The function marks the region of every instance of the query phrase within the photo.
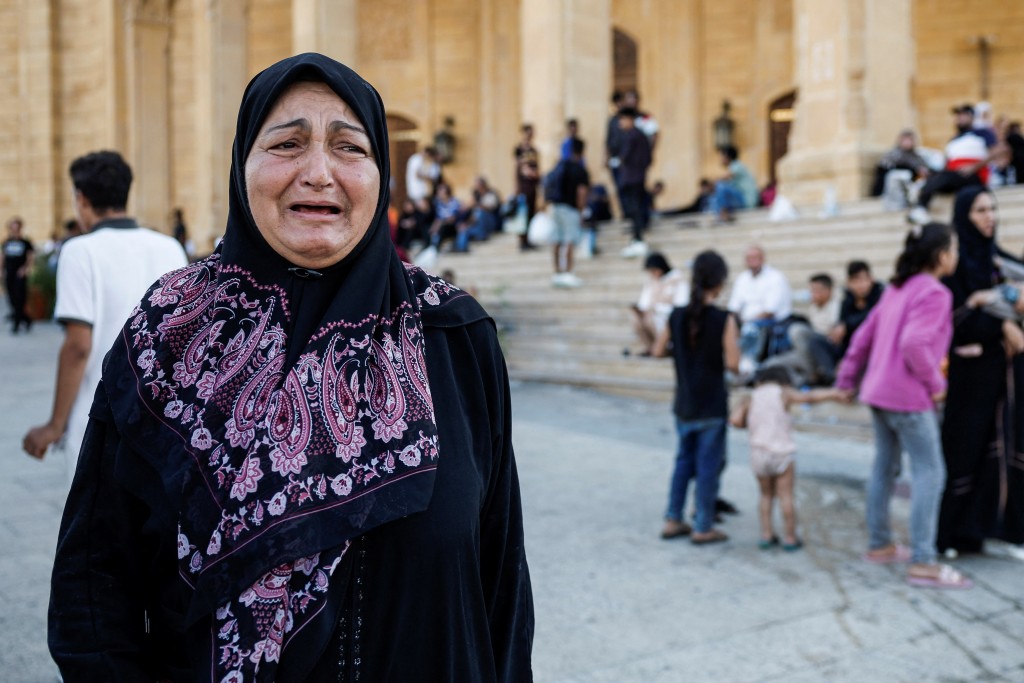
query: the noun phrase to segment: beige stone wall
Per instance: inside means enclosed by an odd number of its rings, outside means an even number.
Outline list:
[[[950,107],[963,102],[975,102],[981,99],[980,59],[976,39],[980,36],[987,36],[994,41],[991,57],[991,103],[996,114],[1003,114],[1012,120],[1024,120],[1024,2],[1015,1],[978,3],[959,0],[913,0],[913,16],[916,56],[912,93],[917,115],[917,122],[924,144],[941,149],[951,136],[953,128]]]
[[[595,178],[604,181],[603,142],[611,83],[611,32],[616,27],[637,40],[639,90],[662,129],[651,177],[667,180],[666,204],[690,200],[700,175],[720,175],[710,128],[724,98],[732,103],[740,154],[763,184],[768,172],[768,105],[798,86],[797,115],[783,177],[796,201],[818,203],[824,186],[836,185],[842,198],[858,197],[873,160],[902,126],[917,125],[926,144],[941,147],[950,134],[949,105],[981,98],[977,36],[992,38],[991,100],[998,114],[1024,119],[1024,3],[951,0],[846,0],[840,4],[798,0],[393,0],[8,0],[0,5],[0,84],[13,96],[0,112],[0,216],[24,214],[32,237],[42,238],[72,212],[66,169],[71,159],[94,149],[122,150],[141,176],[130,207],[145,220],[166,230],[171,207],[182,207],[200,248],[208,248],[225,223],[230,144],[240,95],[249,76],[294,51],[317,49],[350,63],[380,90],[389,111],[415,122],[422,142],[429,142],[445,116],[456,117],[457,157],[445,174],[464,198],[474,175],[484,173],[506,194],[513,188],[512,148],[525,118],[535,123],[545,171],[553,165],[566,116],[579,118]]]
[[[247,69],[250,78],[266,67],[292,54],[292,10],[290,2],[279,0],[248,0]]]

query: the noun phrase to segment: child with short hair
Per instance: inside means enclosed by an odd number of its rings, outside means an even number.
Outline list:
[[[940,223],[916,226],[908,235],[891,284],[853,338],[839,372],[837,386],[851,396],[858,387],[861,401],[871,407],[875,431],[876,453],[869,481],[867,502],[868,550],[865,560],[875,563],[909,562],[906,578],[911,585],[941,588],[968,588],[972,582],[954,568],[937,562],[936,537],[939,507],[946,476],[936,406],[945,399],[946,381],[941,368],[952,338],[952,293],[938,280],[955,272],[959,255],[950,227]],[[910,551],[893,542],[889,513],[894,481],[900,470],[900,457],[905,449],[911,465]]]
[[[730,418],[730,423],[735,427],[748,429],[750,448],[750,463],[760,488],[759,514],[761,535],[758,545],[762,550],[769,550],[781,543],[774,531],[773,512],[775,501],[779,501],[783,519],[782,549],[788,552],[798,551],[804,545],[796,531],[797,521],[794,498],[795,478],[795,444],[792,437],[792,422],[788,412],[793,404],[812,403],[830,400],[844,400],[844,393],[834,389],[819,389],[807,391],[797,391],[792,388],[789,371],[783,366],[762,367],[754,377],[755,386],[750,396],[738,405]]]

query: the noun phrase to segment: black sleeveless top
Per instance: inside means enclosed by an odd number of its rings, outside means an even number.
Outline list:
[[[729,312],[710,305],[701,312],[702,319],[701,330],[694,347],[690,345],[688,328],[690,307],[676,308],[671,315],[669,322],[677,380],[674,404],[674,414],[682,421],[692,421],[728,417],[728,393],[725,378],[724,352],[722,339]]]

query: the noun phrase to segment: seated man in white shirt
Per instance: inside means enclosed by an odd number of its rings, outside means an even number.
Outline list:
[[[747,377],[753,374],[763,353],[767,336],[773,326],[789,317],[792,311],[792,296],[788,282],[782,273],[766,263],[764,250],[759,245],[751,245],[745,253],[746,269],[736,278],[729,301],[728,309],[739,317],[741,325],[740,338],[741,359],[739,368],[741,377]]]
[[[65,337],[57,361],[57,382],[52,412],[48,421],[29,430],[23,441],[23,448],[31,456],[42,459],[50,446],[62,440],[66,460],[69,484],[74,475],[91,405],[102,371],[103,359],[115,341],[132,311],[152,284],[163,274],[188,265],[181,245],[174,238],[140,226],[125,212],[132,179],[132,170],[117,152],[100,151],[77,158],[70,166],[76,218],[87,233],[68,242],[62,248],[57,271],[55,318],[64,326]]]

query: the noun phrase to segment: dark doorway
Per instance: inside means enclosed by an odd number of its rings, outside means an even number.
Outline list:
[[[638,51],[636,41],[626,33],[618,29],[613,28],[612,35],[613,75],[613,91],[624,92],[631,90],[638,90]]]
[[[405,171],[409,159],[418,149],[420,134],[415,123],[405,117],[394,115],[387,115],[387,123],[390,146],[389,152],[390,156],[392,185],[391,198],[391,204],[399,208],[407,197],[406,190]]]
[[[769,158],[768,174],[772,183],[777,181],[777,165],[779,161],[788,152],[788,140],[794,115],[794,107],[796,99],[796,92],[794,91],[775,99],[769,106],[768,118]]]

